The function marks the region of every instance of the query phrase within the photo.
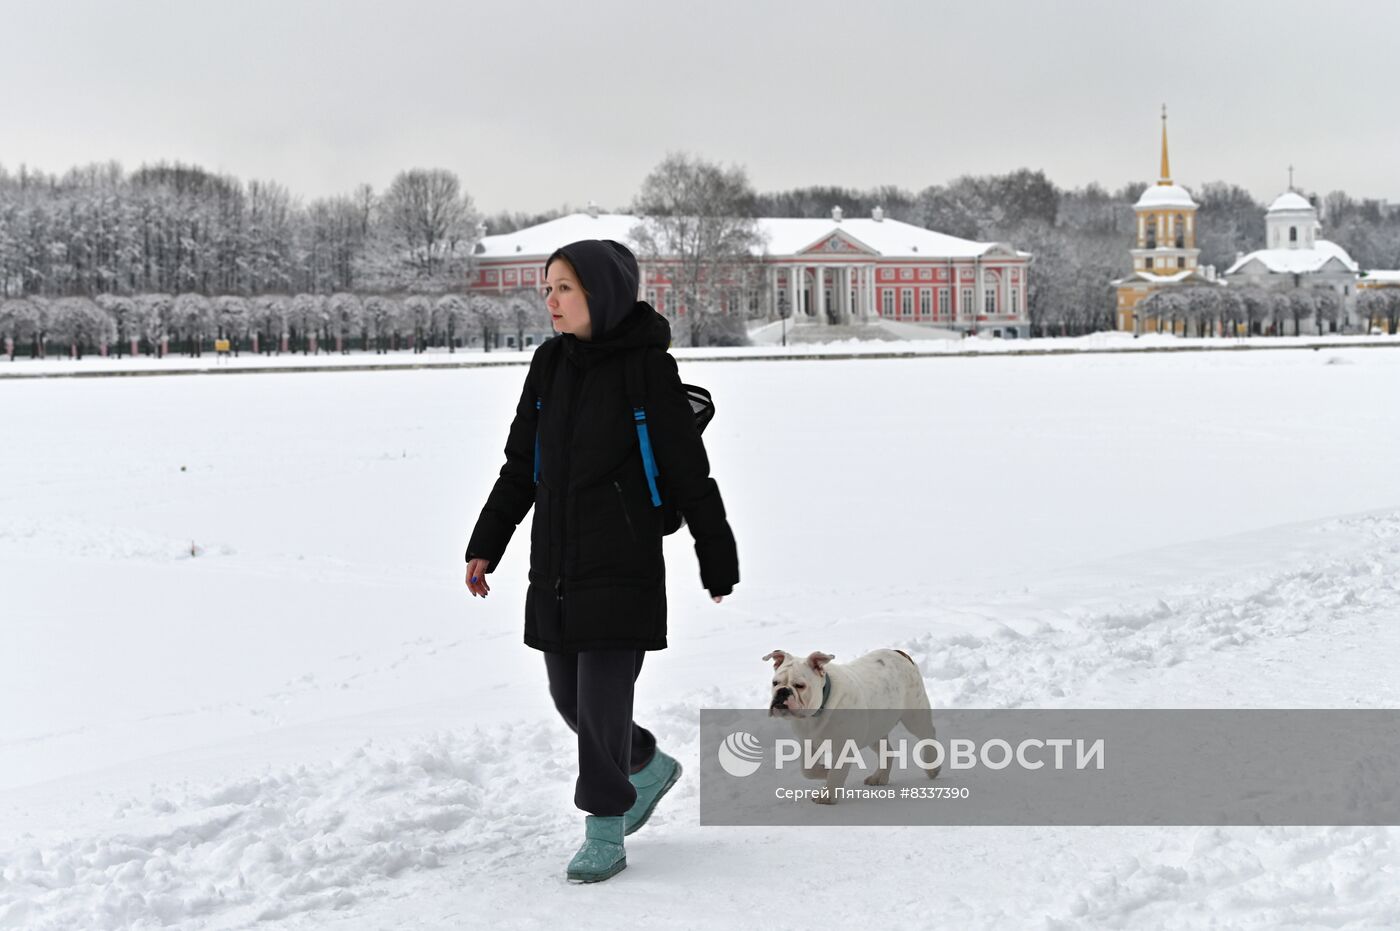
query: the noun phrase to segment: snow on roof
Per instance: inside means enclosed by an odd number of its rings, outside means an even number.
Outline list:
[[[1305,198],[1293,191],[1287,191],[1276,198],[1267,208],[1267,212],[1286,211],[1296,211],[1300,210],[1313,211],[1313,206]]]
[[[1174,284],[1190,279],[1194,279],[1202,283],[1217,283],[1206,277],[1200,268],[1175,271],[1168,275],[1158,274],[1148,271],[1136,270],[1129,275],[1112,281],[1113,286],[1130,282],[1143,281],[1155,284]]]
[[[754,250],[754,255],[788,256],[819,245],[838,232],[881,257],[918,258],[960,258],[980,256],[996,251],[1023,257],[1031,255],[997,243],[972,241],[932,231],[892,219],[848,218],[838,221],[828,218],[760,218],[757,222],[767,244]],[[636,249],[637,245],[630,235],[639,218],[628,214],[600,214],[576,213],[511,233],[483,237],[475,254],[482,259],[545,258],[560,246],[582,239],[613,239]],[[860,254],[854,249],[845,255]]]
[[[1320,271],[1330,260],[1337,259],[1348,271],[1357,272],[1358,266],[1343,248],[1329,240],[1317,239],[1312,249],[1264,249],[1249,253],[1232,264],[1225,274],[1232,275],[1252,261],[1258,260],[1269,272],[1284,274],[1304,274]]]
[[[1400,270],[1382,270],[1374,269],[1366,272],[1363,277],[1364,281],[1381,284],[1393,284],[1400,285]]]
[[[1145,189],[1135,205],[1136,208],[1166,207],[1186,207],[1193,208],[1197,206],[1186,189],[1176,184],[1158,184]]]

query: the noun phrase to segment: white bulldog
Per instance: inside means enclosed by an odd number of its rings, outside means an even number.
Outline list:
[[[762,658],[775,661],[769,715],[788,719],[798,737],[816,742],[831,739],[834,758],[848,739],[858,747],[885,750],[891,730],[901,722],[918,740],[936,738],[930,705],[920,670],[908,654],[896,649],[878,649],[845,664],[833,664],[834,655],[814,651],[803,660],[784,650],[774,650]],[[823,795],[812,800],[826,804],[836,804],[835,789],[845,784],[850,765],[830,770],[819,764],[802,770],[806,777],[827,780]],[[885,766],[863,780],[868,786],[888,784],[891,767]],[[823,711],[838,709],[870,709],[870,714],[840,716],[822,715]],[[924,768],[928,779],[936,778],[941,767]]]

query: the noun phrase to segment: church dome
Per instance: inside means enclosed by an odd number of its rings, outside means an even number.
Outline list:
[[[1135,209],[1154,208],[1193,208],[1197,206],[1185,188],[1175,184],[1158,184],[1145,189],[1135,205]]]
[[[1276,198],[1267,208],[1267,212],[1272,213],[1278,211],[1310,211],[1314,209],[1312,204],[1296,192],[1287,191]]]

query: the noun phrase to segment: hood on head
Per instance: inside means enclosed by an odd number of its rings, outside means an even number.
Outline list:
[[[593,340],[600,340],[619,325],[635,308],[640,275],[636,258],[626,246],[615,240],[580,240],[561,247],[551,254],[545,265],[546,274],[550,264],[557,258],[564,257],[574,269],[587,295]]]

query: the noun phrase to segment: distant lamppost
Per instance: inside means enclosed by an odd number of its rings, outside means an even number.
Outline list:
[[[786,347],[786,323],[791,311],[790,303],[788,295],[784,294],[779,298],[778,305],[778,312],[780,317],[782,334],[782,345]]]

